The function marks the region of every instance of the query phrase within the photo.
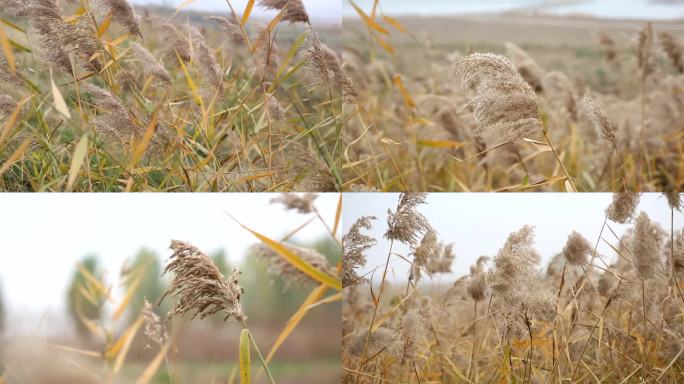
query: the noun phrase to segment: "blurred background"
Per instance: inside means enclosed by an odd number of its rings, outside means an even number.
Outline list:
[[[131,2],[137,10],[145,6],[162,7],[174,9],[181,7],[185,10],[204,12],[229,13],[230,9],[227,4],[226,0],[132,0]],[[340,0],[303,0],[303,3],[311,19],[312,25],[327,24],[341,24],[342,4]],[[256,18],[273,18],[277,12],[271,11],[267,11],[257,5],[254,7],[253,14]],[[234,7],[236,12],[241,14],[249,0],[230,0],[230,4]]]
[[[235,265],[241,268],[240,284],[244,289],[242,303],[250,328],[263,354],[267,353],[285,324],[316,285],[286,286],[280,278],[267,273],[264,263],[251,257],[249,247],[259,241],[230,217],[272,239],[280,239],[306,223],[288,242],[317,249],[335,266],[340,260],[340,247],[326,227],[334,224],[339,194],[320,194],[314,202],[320,216],[286,211],[282,205],[269,203],[277,194],[147,194],[125,195],[101,194],[0,194],[0,230],[3,239],[0,259],[0,377],[4,369],[55,369],[48,364],[39,364],[40,356],[53,358],[55,350],[42,348],[46,345],[101,351],[103,341],[79,321],[75,308],[75,297],[84,293],[77,288],[87,276],[76,268],[78,264],[103,282],[110,291],[110,299],[102,306],[86,305],[81,309],[88,318],[99,319],[116,334],[104,337],[118,337],[137,317],[143,305],[143,297],[148,299],[162,319],[173,301],[168,299],[158,308],[156,303],[172,277],[161,275],[165,261],[172,253],[168,247],[172,239],[188,242],[207,253],[226,277]],[[279,383],[313,383],[337,381],[340,375],[339,352],[340,306],[336,302],[313,308],[276,353],[271,368]],[[240,325],[223,322],[222,315],[200,321],[174,320],[175,342],[169,354],[177,382],[225,382],[236,363]],[[123,383],[133,381],[156,354],[159,348],[147,348],[141,333],[133,342],[122,372]],[[126,272],[145,266],[141,285],[130,300],[125,313],[116,321],[108,322],[131,282]],[[88,356],[76,360],[76,366],[89,366]],[[156,382],[171,382],[161,369]]]
[[[410,0],[393,0],[382,2],[382,10],[391,15],[430,15],[434,16],[445,15],[512,12],[519,13],[559,15],[573,15],[617,19],[621,18],[640,19],[676,19],[684,17],[684,1],[678,0],[490,0],[468,1],[434,0],[418,2]],[[371,9],[374,0],[355,0],[355,3],[365,9]],[[346,17],[356,15],[354,9],[345,2],[344,13]]]
[[[504,244],[509,234],[526,225],[535,226],[535,247],[541,256],[544,269],[554,256],[561,252],[571,231],[578,231],[593,245],[597,240],[604,221],[604,211],[612,201],[612,193],[581,193],[575,194],[553,193],[520,193],[504,194],[482,193],[459,193],[447,194],[433,193],[428,195],[427,204],[418,206],[418,211],[425,215],[442,242],[454,244],[455,259],[450,274],[435,274],[433,283],[450,283],[469,273],[469,268],[482,255],[493,257]],[[377,240],[377,244],[367,252],[367,265],[358,274],[374,273],[374,280],[377,284],[381,277],[390,243],[382,237],[387,229],[387,209],[395,210],[399,194],[344,194],[345,213],[342,227],[345,232],[360,216],[376,216],[373,229],[368,234]],[[643,211],[669,232],[671,212],[666,199],[662,194],[650,193],[642,195],[637,211]],[[410,265],[398,257],[392,257],[387,279],[391,281],[406,281]],[[617,257],[610,245],[601,240],[597,249],[598,254],[607,256],[607,261],[615,261]],[[608,224],[617,236],[621,236],[634,224],[619,224],[608,221]],[[674,230],[681,229],[684,224],[684,215],[680,212],[674,212]],[[408,247],[395,242],[393,252],[403,255],[410,253]],[[618,242],[609,229],[605,229],[602,237],[615,246]]]

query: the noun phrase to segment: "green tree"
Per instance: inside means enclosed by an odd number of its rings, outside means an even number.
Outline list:
[[[88,336],[88,329],[84,322],[85,321],[98,319],[100,317],[106,294],[104,286],[100,284],[102,272],[99,260],[96,255],[87,255],[81,260],[77,266],[68,289],[67,298],[69,315],[74,322],[76,329],[81,336]]]
[[[134,321],[138,316],[143,307],[145,298],[151,303],[157,314],[161,316],[167,309],[167,304],[163,304],[160,308],[157,304],[165,288],[164,284],[161,277],[162,268],[160,260],[158,255],[152,251],[142,248],[134,257],[126,274],[123,279],[123,284],[126,289],[134,288],[133,284],[138,286],[129,304],[128,309],[129,320]]]
[[[220,271],[225,277],[229,276],[232,270],[232,268],[228,262],[227,257],[225,250],[221,249],[210,254],[211,259]]]

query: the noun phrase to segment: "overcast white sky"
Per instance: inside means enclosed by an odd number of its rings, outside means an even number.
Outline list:
[[[662,20],[675,19],[684,17],[684,4],[676,2],[645,0],[577,0],[573,1],[529,0],[425,0],[421,1],[409,0],[381,0],[380,4],[384,13],[391,15],[432,15],[497,13],[522,9],[539,11],[557,15],[580,15],[611,19],[639,19]],[[374,0],[354,0],[358,6],[367,11],[372,8]],[[355,16],[357,12],[344,0],[344,6],[343,11],[345,16]]]
[[[171,238],[189,242],[208,253],[221,249],[225,250],[230,261],[234,262],[243,257],[244,251],[258,240],[232,220],[225,212],[229,213],[248,227],[272,238],[279,238],[305,222],[312,216],[285,211],[281,205],[269,205],[270,199],[278,195],[265,193],[243,194],[172,194],[168,193],[142,194],[17,194],[1,193],[0,198],[0,233],[3,241],[0,250],[0,278],[6,303],[12,311],[36,313],[45,311],[56,312],[63,310],[65,293],[77,260],[89,253],[97,253],[108,272],[108,281],[116,282],[121,267],[126,259],[134,255],[143,247],[153,250],[164,260],[171,254],[168,248]],[[334,220],[339,194],[320,194],[315,203],[329,226]],[[313,221],[295,237],[302,241],[312,240],[326,235],[327,231],[319,221]]]
[[[342,7],[342,0],[302,0],[312,20],[312,23],[321,22],[332,23],[341,23]],[[219,12],[230,12],[226,0],[196,0],[182,9]],[[175,8],[187,1],[185,0],[130,0],[135,5],[165,5]],[[237,12],[241,14],[249,0],[230,0],[230,2]],[[258,6],[254,6],[253,16],[275,15],[275,12],[267,12]]]
[[[612,194],[584,193],[571,194],[565,193],[526,193],[512,194],[460,193],[450,194],[436,193],[428,195],[428,204],[420,206],[419,211],[427,217],[441,239],[446,243],[453,243],[457,259],[452,267],[453,274],[440,276],[441,281],[450,282],[467,273],[469,268],[480,255],[494,256],[504,243],[509,234],[526,224],[535,225],[535,246],[545,260],[544,265],[561,250],[571,232],[575,229],[593,244],[598,237],[604,218],[604,210],[612,200]],[[371,215],[378,217],[371,235],[379,240],[377,245],[368,252],[368,261],[363,274],[385,264],[389,243],[382,238],[387,228],[386,220],[388,208],[395,209],[399,194],[344,194],[344,211],[342,227],[345,233],[358,216]],[[670,210],[666,200],[659,194],[643,195],[638,209],[646,212],[652,220],[659,221],[664,228],[670,229]],[[397,257],[392,257],[390,277],[405,281],[408,274],[408,264]],[[608,222],[619,236],[631,226]],[[682,213],[675,212],[674,224],[676,229],[684,226],[684,217]],[[597,251],[602,254],[613,256],[611,248],[602,242]],[[394,251],[406,256],[408,248],[395,245]],[[616,244],[614,237],[606,230],[603,237]],[[379,267],[375,277],[379,281],[383,270]]]

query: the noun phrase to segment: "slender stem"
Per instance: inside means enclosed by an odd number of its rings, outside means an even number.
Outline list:
[[[570,184],[575,192],[576,191],[577,191],[576,185],[574,183],[568,171],[562,161],[558,153],[553,145],[546,129],[547,128],[544,128],[543,133],[548,145],[552,150],[556,158],[558,163],[561,167],[563,171],[565,174],[567,180]]]

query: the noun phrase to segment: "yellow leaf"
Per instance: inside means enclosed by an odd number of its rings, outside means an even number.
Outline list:
[[[536,140],[526,138],[522,138],[523,141],[532,145],[538,149],[538,150],[546,152],[547,151],[552,151],[551,147],[548,143]]]
[[[1,146],[12,130],[17,120],[22,108],[24,103],[29,99],[27,98],[18,103],[14,110],[6,120],[3,129],[0,133],[0,148],[2,148]]]
[[[377,10],[379,4],[379,0],[374,0],[374,1],[370,16],[371,19],[375,19],[376,18]]]
[[[173,19],[182,9],[196,1],[197,0],[185,0],[184,2],[177,7],[174,13],[169,19]]]
[[[463,147],[464,143],[452,140],[431,140],[421,139],[416,142],[419,145],[436,148],[448,148],[453,149]]]
[[[378,44],[390,54],[394,54],[395,51],[393,47],[389,43],[385,41],[377,35],[373,34],[374,39],[378,42]]]
[[[81,274],[86,280],[89,283],[96,289],[99,294],[106,294],[107,290],[99,279],[98,279],[88,270],[80,263],[77,263],[76,267]]]
[[[404,85],[402,80],[400,76],[395,74],[394,79],[394,83],[395,85],[399,90],[404,100],[405,105],[410,108],[414,108],[415,107],[415,103]]]
[[[355,10],[368,26],[372,29],[383,34],[388,35],[389,31],[384,28],[377,23],[374,19],[370,17],[359,7],[352,1],[350,0],[350,3]]]
[[[328,288],[325,284],[323,284],[313,290],[289,320],[284,329],[281,331],[268,354],[265,361],[268,363],[278,349],[291,333],[310,309],[312,304],[320,299],[325,293]]]
[[[52,71],[50,71],[51,81],[52,93],[55,109],[61,114],[68,119],[68,118],[72,117],[71,116],[65,101],[61,93],[55,83],[52,75]]]
[[[384,15],[383,18],[387,23],[391,25],[398,30],[403,31],[401,32],[406,32],[406,29],[395,19],[388,16]]]
[[[251,362],[249,342],[249,329],[243,329],[240,336],[239,351],[240,380],[241,384],[251,384]]]
[[[180,57],[177,52],[176,52],[178,59],[178,60],[185,75],[186,81],[188,85],[188,86],[191,90],[193,97],[198,105],[202,106],[202,100],[200,96],[199,95],[198,89],[195,83],[189,73],[183,61]]]
[[[88,144],[88,138],[87,134],[84,134],[77,144],[73,155],[68,175],[68,179],[66,189],[66,191],[72,191],[75,182],[78,175],[83,164],[87,154]]]
[[[17,149],[3,164],[0,168],[0,176],[2,176],[12,165],[15,162],[21,157],[28,148],[32,141],[32,138],[26,138]]]
[[[255,2],[255,0],[249,0],[248,4],[247,4],[241,21],[241,25],[244,26],[247,22],[253,9]]]
[[[343,200],[342,199],[342,193],[340,193],[337,206],[335,220],[332,232],[333,238],[336,234],[339,226],[340,220],[341,222],[342,204]]]
[[[16,63],[15,59],[9,38],[1,24],[0,25],[0,44],[2,47],[11,73],[14,74],[16,73]]]
[[[126,357],[139,328],[143,325],[144,321],[143,317],[139,316],[137,320],[125,331],[115,344],[108,348],[107,353],[108,357],[116,356],[113,368],[113,373],[118,373],[123,366]]]
[[[270,21],[267,28],[270,34],[271,33],[272,33],[280,22],[284,16],[285,12],[285,9],[284,9],[278,13],[274,18],[274,19]]]
[[[571,182],[567,179],[565,179],[564,183],[566,191],[569,192],[577,192],[576,190],[573,186]]]
[[[313,279],[338,291],[342,290],[341,282],[337,279],[315,268],[310,264],[298,256],[285,246],[276,241],[269,238],[249,228],[238,222],[239,225],[251,233],[266,245],[273,250],[286,261]]]
[[[140,285],[144,276],[141,274],[131,283],[123,299],[119,305],[116,309],[113,315],[114,320],[117,320],[124,312]]]
[[[152,361],[148,366],[143,373],[136,382],[136,384],[146,384],[150,382],[153,378],[162,362],[170,346],[170,342],[167,342],[160,350],[156,357]]]
[[[135,167],[144,154],[152,139],[157,125],[157,115],[156,110],[152,115],[151,119],[145,132],[139,144],[135,147],[132,161],[131,168]]]
[[[105,17],[104,19],[98,28],[97,35],[98,37],[102,37],[106,32],[110,26],[113,15],[113,13],[109,12]]]

